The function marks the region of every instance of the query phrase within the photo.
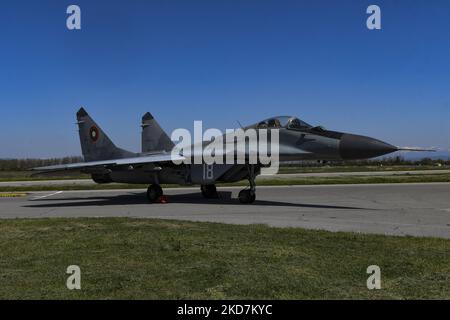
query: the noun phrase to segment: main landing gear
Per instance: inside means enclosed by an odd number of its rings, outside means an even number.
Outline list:
[[[211,199],[219,198],[218,197],[218,195],[216,187],[214,184],[209,184],[211,185],[201,185],[201,192],[204,198]]]
[[[163,195],[163,191],[160,185],[156,184],[152,184],[154,185],[150,185],[147,190],[147,197],[150,202],[157,202],[159,198]]]
[[[248,172],[249,172],[248,176],[250,187],[249,189],[245,189],[240,191],[238,196],[239,200],[242,204],[249,204],[253,203],[256,199],[256,190],[255,175],[254,166],[248,165],[247,166]]]
[[[239,200],[242,204],[249,204],[253,203],[256,199],[256,196],[255,191],[250,190],[252,189],[245,189],[240,191],[238,196]]]

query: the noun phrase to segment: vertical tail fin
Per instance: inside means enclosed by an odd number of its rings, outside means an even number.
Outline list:
[[[158,123],[148,111],[142,118],[142,153],[158,151],[164,151],[168,152],[172,150],[175,144],[170,140],[169,136],[165,133]]]
[[[102,130],[88,114],[84,108],[80,108],[76,115],[77,117],[77,122],[79,129],[79,134],[82,152],[85,161],[96,161],[101,160],[116,159],[135,156],[135,154],[131,152],[118,148],[114,144]]]

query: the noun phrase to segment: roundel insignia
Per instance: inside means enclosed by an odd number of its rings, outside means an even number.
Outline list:
[[[99,136],[99,131],[97,127],[96,126],[92,126],[90,129],[89,134],[92,141],[95,142],[98,140]]]

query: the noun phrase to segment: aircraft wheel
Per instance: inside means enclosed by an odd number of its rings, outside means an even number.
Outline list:
[[[248,204],[253,203],[256,199],[256,194],[250,190],[246,189],[241,191],[240,191],[238,196],[239,200],[242,204]]]
[[[214,198],[218,198],[218,195],[217,190],[215,185],[201,185],[201,190],[203,197],[208,198],[206,199]]]
[[[150,186],[149,186],[147,190],[147,197],[150,202],[156,202],[159,198],[159,197],[163,195],[163,191],[160,185],[154,184]]]

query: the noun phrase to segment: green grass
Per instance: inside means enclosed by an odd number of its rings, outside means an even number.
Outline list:
[[[443,170],[450,169],[450,166],[443,166],[439,167],[435,166],[426,166],[412,165],[408,166],[404,165],[380,166],[328,166],[323,166],[314,167],[300,166],[281,166],[279,172],[280,174],[289,173],[320,173],[343,172],[367,172],[390,171],[404,171],[427,170]],[[19,181],[30,181],[53,180],[84,179],[90,179],[90,175],[79,173],[63,173],[51,175],[30,176],[36,172],[28,171],[0,171],[0,182]]]
[[[89,175],[78,173],[71,173],[73,174],[64,173],[57,175],[49,175],[31,176],[36,172],[26,171],[0,171],[0,182],[21,181],[31,181],[54,180],[58,180],[81,179],[90,179]]]
[[[343,165],[339,166],[333,166],[325,165],[323,166],[312,167],[302,166],[281,166],[279,172],[280,174],[289,173],[323,173],[346,172],[369,172],[392,171],[405,171],[428,170],[446,170],[450,169],[450,166],[443,165],[441,167],[429,165],[390,165],[378,166],[374,165],[362,166],[347,166]]]
[[[243,226],[145,219],[110,218],[98,219],[72,219],[0,220],[0,299],[232,299],[382,299],[419,299],[450,298],[450,240],[427,238],[397,237],[276,228],[259,225]],[[77,264],[81,269],[81,291],[66,290],[66,267]],[[368,290],[366,268],[374,264],[381,267],[382,290]]]
[[[294,178],[277,178],[257,180],[257,186],[284,185],[321,185],[344,184],[362,184],[385,183],[417,183],[440,182],[450,182],[450,174],[442,174],[416,175],[409,174],[405,175],[379,176],[353,176],[331,177],[316,177]],[[70,190],[99,190],[122,189],[146,189],[149,185],[137,184],[91,184],[87,185],[47,185],[12,187],[14,186],[4,186],[0,187],[0,192],[15,192],[38,191],[48,191],[59,190],[63,191]],[[247,185],[246,180],[238,183],[222,184],[218,184],[218,187],[235,186],[243,186]],[[163,188],[167,188],[186,187],[182,185],[162,185]]]
[[[257,185],[319,185],[326,184],[324,185],[333,184],[365,184],[388,183],[418,183],[441,182],[450,182],[450,174],[439,174],[421,175],[406,174],[402,175],[376,176],[352,176],[330,177],[313,177],[281,179],[280,178],[266,179],[257,181]]]

